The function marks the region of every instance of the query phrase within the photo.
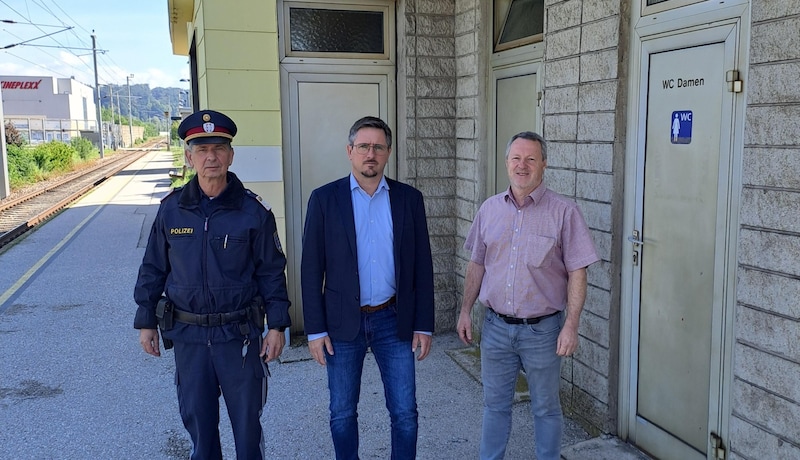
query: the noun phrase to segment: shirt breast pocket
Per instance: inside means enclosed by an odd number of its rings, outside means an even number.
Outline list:
[[[242,267],[248,266],[247,262],[251,257],[249,250],[250,246],[247,238],[241,236],[227,235],[215,237],[210,238],[209,243],[213,251],[213,256],[217,265],[222,272],[229,273],[237,273],[241,271]]]
[[[533,268],[546,268],[550,266],[551,262],[551,255],[556,245],[556,239],[551,237],[536,235],[530,235],[528,238],[524,259],[527,266]]]

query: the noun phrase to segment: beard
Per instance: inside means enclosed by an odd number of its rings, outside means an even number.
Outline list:
[[[377,170],[378,164],[369,163],[364,165],[364,169],[359,173],[364,177],[369,178],[373,178],[379,175],[379,173]]]

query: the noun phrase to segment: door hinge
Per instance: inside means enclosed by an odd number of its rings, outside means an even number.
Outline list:
[[[737,70],[730,70],[726,72],[726,80],[728,83],[728,91],[730,92],[739,93],[743,91],[743,82],[740,78],[740,72]]]
[[[541,107],[541,103],[543,96],[543,92],[539,91],[538,93],[537,91],[537,107]]]
[[[712,448],[712,458],[716,460],[726,460],[726,453],[725,449],[724,444],[721,437],[712,431],[710,434],[710,440]]]

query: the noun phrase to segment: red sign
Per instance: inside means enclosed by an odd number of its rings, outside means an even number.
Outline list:
[[[37,90],[42,81],[41,79],[38,81],[2,81],[0,87],[3,89],[21,89],[26,90],[28,89]]]

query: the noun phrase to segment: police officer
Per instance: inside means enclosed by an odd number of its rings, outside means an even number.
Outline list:
[[[133,295],[138,306],[133,326],[140,331],[140,344],[149,355],[160,356],[158,326],[166,349],[174,344],[177,392],[182,420],[193,441],[192,459],[222,459],[219,436],[219,394],[224,397],[231,421],[238,459],[262,459],[265,455],[260,417],[266,400],[267,374],[266,362],[278,358],[285,344],[284,329],[290,326],[289,305],[284,271],[286,260],[281,248],[273,213],[229,170],[234,154],[231,142],[238,129],[228,115],[205,109],[190,115],[179,125],[178,134],[185,142],[185,161],[197,174],[183,187],[176,189],[162,200],[151,231]]]

